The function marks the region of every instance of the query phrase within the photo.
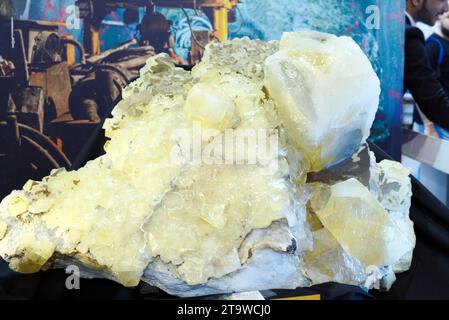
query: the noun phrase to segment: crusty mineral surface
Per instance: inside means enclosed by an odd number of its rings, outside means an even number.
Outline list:
[[[22,190],[14,191],[0,203],[0,254],[14,271],[27,273],[70,265],[78,265],[84,277],[104,277],[128,286],[135,286],[142,280],[179,296],[189,296],[280,288],[293,288],[332,281],[369,287],[375,285],[371,271],[376,268],[381,287],[390,288],[395,273],[409,269],[415,241],[413,225],[408,216],[411,194],[409,174],[399,163],[386,161],[377,165],[373,155],[364,144],[378,106],[380,89],[379,81],[368,60],[351,38],[304,31],[284,34],[280,42],[265,42],[242,39],[209,44],[202,62],[191,71],[176,68],[165,55],[152,56],[141,71],[141,77],[124,89],[123,98],[104,125],[108,142],[105,146],[106,154],[88,163],[77,171],[57,170],[41,181],[27,181]]]

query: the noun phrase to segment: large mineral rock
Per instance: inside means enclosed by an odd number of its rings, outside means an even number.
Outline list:
[[[0,203],[0,254],[15,271],[28,273],[76,264],[84,277],[102,277],[120,282],[126,286],[135,286],[141,280],[179,296],[192,296],[280,288],[293,288],[329,281],[363,285],[367,277],[365,268],[369,264],[401,272],[408,268],[414,243],[413,227],[408,218],[410,199],[410,182],[400,164],[376,165],[371,154],[361,147],[368,133],[378,101],[379,83],[366,57],[351,39],[310,32],[285,34],[280,43],[238,39],[221,44],[213,43],[207,47],[203,61],[190,72],[175,67],[164,54],[149,59],[139,78],[124,90],[122,99],[104,125],[106,136],[110,139],[105,146],[106,154],[89,162],[77,171],[56,170],[41,181],[28,181],[22,189],[14,191]],[[310,173],[328,166],[328,173]]]

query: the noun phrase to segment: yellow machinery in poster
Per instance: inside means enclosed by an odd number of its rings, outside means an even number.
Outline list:
[[[76,2],[82,12],[88,11],[88,14],[83,16],[85,25],[84,32],[84,45],[88,54],[95,55],[100,53],[100,35],[99,31],[101,22],[108,11],[113,10],[119,7],[131,8],[148,7],[148,2],[143,0],[119,1],[115,0],[99,1],[92,1],[80,0]],[[220,41],[225,41],[228,36],[228,17],[229,11],[233,9],[237,4],[239,0],[154,0],[151,5],[170,8],[188,8],[204,10],[211,20],[214,27],[215,37]]]

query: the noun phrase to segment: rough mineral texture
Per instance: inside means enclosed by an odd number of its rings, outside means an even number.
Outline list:
[[[389,288],[394,280],[394,273],[408,270],[415,242],[413,225],[408,216],[411,189],[407,171],[399,163],[385,162],[377,163],[365,144],[378,104],[380,88],[376,75],[361,49],[350,38],[306,31],[285,34],[280,42],[265,42],[240,39],[208,45],[202,62],[189,71],[175,67],[165,55],[152,56],[141,71],[141,77],[124,89],[123,98],[103,125],[109,140],[105,146],[106,154],[89,162],[77,171],[56,170],[41,181],[28,181],[22,189],[14,191],[0,203],[0,254],[15,271],[29,273],[72,265],[79,266],[84,277],[104,277],[128,286],[135,286],[142,280],[175,295],[191,296],[304,286],[331,281],[370,287],[369,267],[379,268],[381,288]],[[239,130],[247,135],[230,141],[228,137]],[[244,139],[247,150],[239,150],[238,139]]]

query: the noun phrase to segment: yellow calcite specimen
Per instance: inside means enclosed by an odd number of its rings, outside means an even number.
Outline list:
[[[394,264],[402,271],[409,262],[414,243],[406,208],[409,181],[392,166],[382,166],[383,173],[401,182],[402,188],[394,191],[379,188],[379,202],[372,191],[352,179],[331,186],[318,182],[311,201],[313,216],[306,214],[306,206],[312,191],[306,184],[307,172],[316,171],[352,156],[367,137],[377,106],[379,91],[379,82],[368,60],[352,40],[313,32],[285,33],[280,42],[265,42],[242,39],[208,45],[202,61],[191,72],[175,67],[165,54],[150,58],[140,72],[140,77],[123,90],[123,97],[103,126],[109,140],[104,147],[106,154],[89,162],[77,171],[55,170],[41,181],[28,181],[20,191],[14,191],[0,202],[0,255],[9,262],[12,269],[21,272],[34,272],[56,265],[75,263],[127,286],[136,286],[141,279],[183,296],[223,292],[293,287],[334,280],[358,285],[364,280],[363,266],[373,264],[381,267]],[[241,134],[229,142],[229,135],[239,130]],[[395,200],[382,203],[382,196]],[[242,152],[239,141],[248,148]]]
[[[373,194],[357,180],[353,178],[346,181],[331,186],[331,193],[329,199],[324,207],[316,210],[316,213],[326,229],[333,235],[347,253],[361,261],[367,266],[373,265],[381,267],[391,265],[395,263],[415,246],[411,243],[398,225],[392,220]]]
[[[57,170],[40,182],[30,182],[24,187],[26,191],[16,193],[3,200],[0,216],[3,220],[5,212],[14,217],[26,215],[28,219],[14,220],[11,227],[23,233],[7,232],[0,244],[0,251],[15,270],[29,272],[38,270],[53,255],[48,243],[53,243],[57,254],[74,257],[88,267],[108,273],[115,279],[126,286],[136,286],[146,267],[156,257],[175,266],[177,276],[189,284],[200,284],[212,277],[220,277],[242,268],[237,251],[247,234],[256,228],[267,228],[272,222],[287,218],[285,213],[295,201],[284,177],[288,175],[289,167],[281,156],[279,166],[252,164],[228,165],[197,165],[189,162],[178,164],[171,160],[172,152],[179,142],[173,138],[176,130],[183,129],[191,130],[197,121],[209,128],[223,130],[232,126],[245,128],[266,129],[269,134],[278,125],[263,107],[262,81],[250,81],[243,76],[239,79],[233,79],[233,74],[225,74],[208,80],[193,78],[190,72],[175,68],[163,55],[151,59],[141,73],[141,77],[123,92],[124,99],[113,111],[114,117],[105,122],[106,135],[111,139],[105,147],[106,155],[90,162],[77,171]],[[47,241],[36,241],[31,247],[29,237],[35,234]],[[270,155],[277,162],[279,149]]]

